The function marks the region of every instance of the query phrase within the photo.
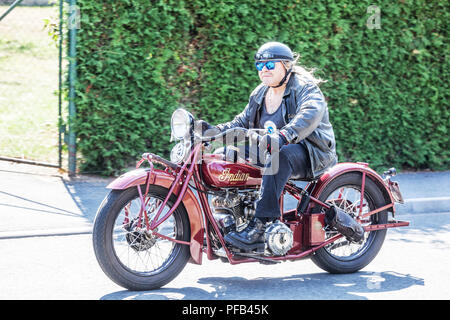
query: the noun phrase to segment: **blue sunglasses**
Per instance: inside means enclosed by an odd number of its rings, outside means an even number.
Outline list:
[[[256,69],[259,71],[262,71],[264,67],[264,65],[267,69],[268,70],[273,70],[275,67],[275,63],[280,61],[267,61],[265,62],[255,62]]]

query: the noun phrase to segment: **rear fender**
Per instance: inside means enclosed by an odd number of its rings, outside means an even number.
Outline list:
[[[325,187],[333,180],[339,176],[351,172],[358,172],[365,173],[367,179],[369,179],[376,183],[382,192],[386,202],[386,204],[394,204],[394,199],[389,189],[385,183],[380,175],[368,166],[368,164],[359,162],[357,163],[345,162],[343,163],[339,163],[328,170],[319,178],[310,193],[314,198],[318,199],[318,198]],[[395,211],[394,205],[393,206],[387,210],[391,210],[394,215]]]
[[[190,188],[187,188],[182,203],[188,214],[190,225],[191,237],[190,244],[191,262],[198,264],[201,264],[202,260],[202,251],[204,235],[203,221],[202,214],[202,210],[194,194]],[[106,188],[113,189],[126,189],[130,187],[146,184],[147,174],[150,169],[137,169],[128,172],[122,175],[110,183]],[[156,185],[169,189],[172,183],[176,179],[171,175],[167,174],[165,171],[157,169],[152,169],[153,173],[151,174],[149,184]],[[176,196],[178,194],[174,192]]]

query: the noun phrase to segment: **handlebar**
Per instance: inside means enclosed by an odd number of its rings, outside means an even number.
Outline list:
[[[247,137],[251,137],[252,132],[253,133],[259,135],[253,138],[258,140],[260,135],[259,132],[261,132],[264,134],[268,133],[271,134],[276,132],[277,131],[276,127],[274,123],[270,121],[267,121],[264,126],[264,129],[255,128],[249,129],[238,127],[232,128],[219,133],[219,134],[210,137],[206,137],[197,135],[195,136],[200,139],[201,142],[211,142],[233,132],[233,134],[237,134],[242,133]]]
[[[241,133],[245,135],[245,137],[249,137],[249,136],[251,132],[256,132],[254,133],[258,134],[257,131],[265,131],[265,129],[248,129],[240,127],[235,127],[237,128],[233,128],[223,131],[216,135],[208,137],[197,135],[195,136],[202,142],[211,142],[223,137],[229,134],[237,135]]]

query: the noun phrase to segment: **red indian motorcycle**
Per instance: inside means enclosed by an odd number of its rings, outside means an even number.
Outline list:
[[[224,241],[224,236],[230,231],[243,229],[253,217],[262,179],[262,168],[244,160],[231,161],[216,153],[208,153],[211,143],[233,130],[245,132],[246,137],[253,129],[234,128],[212,137],[200,137],[194,132],[194,117],[183,109],[178,109],[173,113],[171,122],[172,136],[181,141],[172,149],[170,161],[151,153],[144,153],[135,169],[119,177],[107,186],[111,190],[98,209],[93,230],[93,244],[96,257],[103,271],[117,284],[131,290],[149,290],[161,287],[173,280],[182,270],[187,262],[201,264],[204,252],[209,260],[220,259],[231,264],[254,262],[269,264],[295,260],[310,257],[317,266],[330,273],[347,273],[356,272],[370,263],[378,253],[384,241],[388,228],[408,226],[410,222],[394,220],[394,202],[403,202],[397,181],[390,181],[396,170],[392,167],[381,176],[364,163],[339,163],[319,177],[309,181],[304,188],[299,187],[290,179],[285,186],[280,201],[281,217],[265,229],[265,248],[249,251],[235,248]],[[346,219],[353,219],[362,231],[362,236],[356,240],[347,229],[336,227],[326,218],[332,208]],[[298,201],[295,209],[285,210],[283,205],[286,194]],[[139,168],[147,160],[149,168]],[[392,219],[388,220],[388,212],[392,212]]]

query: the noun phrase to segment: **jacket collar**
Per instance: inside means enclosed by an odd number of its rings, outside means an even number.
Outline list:
[[[261,84],[261,89],[256,93],[255,100],[258,105],[258,108],[261,107],[263,98],[264,98],[269,88],[268,86]],[[291,75],[285,89],[283,96],[284,97],[290,94],[291,90],[292,87],[295,86],[296,80],[295,74],[291,72]]]

